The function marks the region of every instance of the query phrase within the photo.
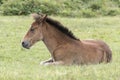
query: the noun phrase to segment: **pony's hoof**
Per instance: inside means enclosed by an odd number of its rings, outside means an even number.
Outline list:
[[[46,62],[42,61],[41,60],[40,65],[44,65],[45,63]]]
[[[39,65],[49,66],[47,65],[52,65],[52,63],[48,63],[44,61],[43,61],[39,63],[41,64]]]

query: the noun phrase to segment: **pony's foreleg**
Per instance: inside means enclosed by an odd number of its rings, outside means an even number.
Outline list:
[[[40,64],[43,65],[47,63],[52,63],[53,61],[53,59],[51,58],[45,61],[41,61]]]
[[[62,61],[54,61],[56,62],[47,63],[43,64],[47,66],[52,65],[64,65],[64,62]]]

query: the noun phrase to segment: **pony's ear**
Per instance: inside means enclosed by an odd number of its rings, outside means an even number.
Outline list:
[[[34,20],[38,21],[41,17],[39,14],[34,13],[30,15],[32,16]]]
[[[45,14],[42,19],[42,23],[43,22],[46,20],[47,16],[46,14]]]
[[[43,22],[46,20],[47,16],[47,15],[34,13],[30,15],[34,18],[33,19],[37,21],[38,23]]]

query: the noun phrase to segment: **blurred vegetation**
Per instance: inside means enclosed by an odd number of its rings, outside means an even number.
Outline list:
[[[37,12],[41,12],[49,15],[55,15],[71,17],[90,17],[107,16],[115,16],[120,14],[120,0],[51,0],[53,1],[49,0],[0,0],[0,13],[4,15],[27,15],[31,13]]]

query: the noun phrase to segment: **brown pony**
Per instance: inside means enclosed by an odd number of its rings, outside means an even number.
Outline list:
[[[32,45],[41,40],[42,40],[47,47],[49,51],[51,54],[51,59],[50,59],[46,61],[41,62],[41,64],[48,65],[71,65],[75,64],[79,65],[86,64],[95,64],[103,62],[107,63],[111,61],[112,57],[112,53],[108,45],[104,42],[100,40],[80,40],[75,37],[72,33],[71,31],[70,31],[59,22],[50,18],[45,15],[35,14],[33,14],[33,18],[36,20],[31,24],[31,26],[24,38],[22,42],[22,46],[25,48],[29,49]]]

